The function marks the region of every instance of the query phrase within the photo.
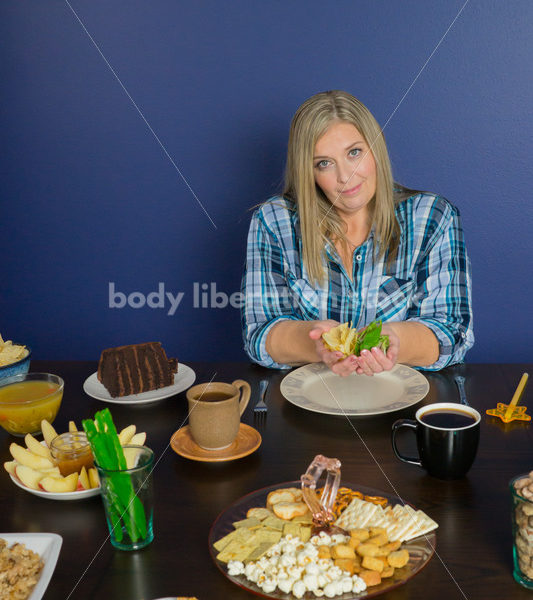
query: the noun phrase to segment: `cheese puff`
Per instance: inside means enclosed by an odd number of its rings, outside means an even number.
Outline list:
[[[398,551],[392,552],[387,556],[387,560],[390,566],[397,568],[401,568],[407,564],[409,559],[409,554],[407,550],[403,549]]]
[[[390,553],[395,551],[399,549],[401,545],[401,541],[400,540],[396,540],[380,546],[380,552],[375,556],[386,556]]]
[[[381,574],[381,578],[383,579],[391,577],[394,573],[395,569],[391,566],[387,566],[382,570]]]
[[[358,529],[353,529],[349,532],[351,537],[363,541],[367,540],[370,536],[369,530],[364,528],[360,528]]]
[[[353,548],[347,544],[337,544],[331,548],[331,555],[333,559],[342,558],[352,559],[355,558],[355,552]]]
[[[362,541],[358,539],[351,536],[348,542],[348,545],[355,549],[356,549],[361,542]]]
[[[358,575],[363,579],[368,587],[380,584],[381,582],[381,576],[378,571],[368,570],[363,569]]]
[[[371,556],[365,556],[362,561],[362,567],[369,570],[374,571],[381,573],[383,570],[385,565],[383,563],[379,558],[369,557]]]
[[[362,557],[368,556],[375,557],[379,552],[379,546],[365,542],[359,544],[355,551]]]
[[[378,546],[382,546],[388,542],[388,536],[386,532],[375,534],[377,535],[372,535],[372,529],[371,532],[371,536],[368,540],[368,543],[370,543],[374,544]]]
[[[343,570],[348,572],[352,576],[355,572],[356,565],[354,559],[346,558],[338,558],[334,560],[334,564]]]

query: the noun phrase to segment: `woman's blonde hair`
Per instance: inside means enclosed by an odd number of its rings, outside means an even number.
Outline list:
[[[324,267],[324,246],[327,241],[340,240],[347,248],[346,226],[322,191],[314,181],[313,156],[316,143],[335,120],[353,124],[363,136],[373,155],[376,165],[376,192],[369,205],[369,213],[379,244],[378,258],[383,256],[388,249],[390,259],[395,255],[398,247],[400,230],[395,214],[394,184],[390,162],[382,130],[370,111],[356,98],[344,91],[327,91],[312,96],[299,107],[293,118],[290,129],[283,195],[295,201],[298,208],[302,239],[303,261],[312,281],[322,282],[326,275]]]

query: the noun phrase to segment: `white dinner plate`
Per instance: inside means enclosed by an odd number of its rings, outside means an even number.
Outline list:
[[[174,375],[174,384],[159,389],[131,395],[113,398],[103,384],[98,380],[96,372],[86,379],[83,386],[84,391],[90,396],[101,401],[119,404],[140,404],[158,401],[177,394],[189,388],[195,381],[196,375],[192,368],[182,363],[178,363],[178,372]]]
[[[48,586],[56,565],[62,544],[62,537],[54,533],[0,533],[0,538],[5,539],[9,547],[15,543],[23,543],[29,549],[39,554],[44,564],[40,577],[28,600],[41,600]]]
[[[80,500],[99,495],[101,490],[100,487],[90,489],[71,492],[63,492],[59,493],[49,492],[41,489],[37,490],[30,488],[25,485],[17,478],[11,474],[9,474],[13,483],[22,489],[34,495],[49,499],[65,501],[68,500]]]
[[[429,381],[419,372],[404,365],[397,365],[391,370],[371,376],[353,374],[346,377],[338,376],[322,363],[314,363],[298,368],[290,373],[282,380],[280,388],[282,394],[289,402],[303,409],[324,414],[343,416],[363,416],[376,415],[400,410],[415,404],[425,397],[429,390]]]

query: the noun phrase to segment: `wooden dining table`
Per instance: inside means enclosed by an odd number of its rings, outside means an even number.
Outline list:
[[[208,534],[218,515],[244,495],[267,486],[299,479],[317,453],[341,460],[341,480],[399,496],[437,521],[436,552],[425,567],[405,583],[379,597],[385,600],[424,598],[454,600],[529,599],[531,593],[513,580],[510,494],[508,484],[512,477],[533,470],[533,442],[531,422],[504,423],[485,414],[485,410],[511,399],[521,375],[533,366],[516,364],[468,364],[452,366],[438,373],[424,372],[430,386],[427,396],[414,406],[382,415],[350,418],[314,413],[291,404],[281,394],[279,385],[288,372],[271,370],[247,363],[187,363],[196,373],[196,382],[247,380],[252,387],[252,398],[242,420],[261,433],[262,443],[256,451],[241,459],[218,463],[193,461],[176,454],[169,445],[172,434],[187,424],[187,400],[184,392],[154,403],[135,405],[108,404],[84,394],[83,383],[97,369],[94,362],[32,361],[31,371],[55,373],[65,380],[64,398],[54,425],[58,432],[66,431],[70,420],[77,422],[108,406],[118,429],[132,423],[147,434],[147,445],[155,451],[154,488],[154,541],[144,549],[130,552],[114,549],[110,543],[100,496],[77,501],[58,501],[35,496],[15,486],[4,471],[0,475],[0,532],[55,532],[64,539],[56,567],[44,597],[48,600],[151,600],[164,597],[195,596],[198,600],[249,599],[257,596],[228,580],[214,563],[208,548]],[[482,414],[479,450],[473,466],[465,478],[449,482],[431,478],[421,468],[396,460],[391,447],[391,426],[397,418],[413,418],[418,407],[435,402],[459,402],[454,376],[463,374],[468,402]],[[266,397],[268,411],[264,419],[255,418],[253,411],[261,378],[270,382]],[[3,461],[10,460],[9,445],[17,439],[0,430],[0,455]],[[407,431],[400,440],[405,451],[415,451],[414,435]],[[521,403],[533,405],[532,394],[526,392]]]

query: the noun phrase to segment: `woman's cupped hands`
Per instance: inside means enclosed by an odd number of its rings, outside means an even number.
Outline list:
[[[344,377],[353,373],[364,374],[370,376],[385,371],[391,370],[397,362],[400,344],[399,338],[392,327],[385,323],[382,327],[382,334],[389,335],[389,346],[386,352],[377,347],[367,350],[362,350],[360,356],[351,355],[345,356],[341,351],[332,351],[327,348],[322,339],[322,334],[339,325],[338,321],[330,320],[315,321],[313,328],[309,332],[309,336],[314,342],[318,359],[323,362],[336,374]]]

